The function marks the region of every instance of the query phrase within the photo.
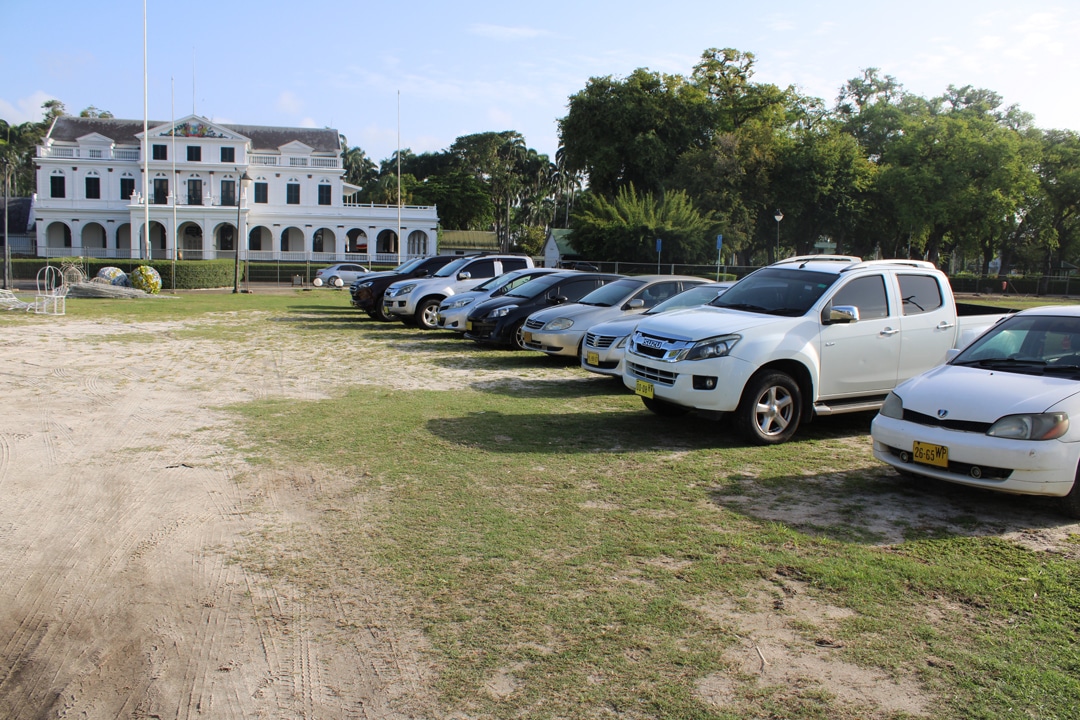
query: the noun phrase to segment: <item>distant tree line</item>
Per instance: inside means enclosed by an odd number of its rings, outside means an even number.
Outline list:
[[[926,258],[951,269],[971,269],[985,275],[996,259],[1001,273],[1055,274],[1066,263],[1080,264],[1080,136],[1074,131],[1036,129],[1032,117],[990,90],[950,86],[940,97],[926,98],[906,92],[896,79],[872,67],[842,85],[832,107],[797,90],[754,81],[755,55],[729,48],[706,50],[688,78],[639,69],[624,78],[595,77],[569,99],[568,112],[559,122],[560,145],[554,160],[528,147],[518,131],[484,132],[460,137],[446,150],[419,154],[403,149],[378,164],[341,136],[346,181],[361,188],[358,200],[367,203],[437,204],[444,229],[495,230],[503,248],[539,253],[548,227],[572,228],[575,247],[589,259],[655,262],[655,241],[662,238],[665,263],[712,263],[717,261],[716,236],[722,234],[725,264],[762,264],[783,255],[813,253],[819,244],[833,243],[845,255]],[[64,104],[54,100],[45,104],[43,121],[13,126],[0,119],[0,151],[16,165],[12,194],[27,195],[34,191],[33,151]],[[91,106],[79,114],[107,118],[112,114]]]

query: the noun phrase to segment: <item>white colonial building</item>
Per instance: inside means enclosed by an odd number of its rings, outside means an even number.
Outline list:
[[[340,139],[337,130],[219,124],[194,115],[172,122],[151,122],[147,139],[149,159],[143,156],[143,121],[58,116],[36,152],[37,192],[33,203],[38,255],[125,258],[182,259],[235,258],[237,236],[246,238],[239,257],[252,260],[395,262],[401,258],[435,254],[438,219],[436,207],[359,204],[350,200],[360,188],[344,183]],[[149,213],[149,247],[141,240],[147,209]],[[148,195],[144,198],[143,172],[147,174]]]

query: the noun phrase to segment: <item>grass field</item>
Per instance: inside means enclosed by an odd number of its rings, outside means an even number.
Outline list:
[[[563,364],[554,378],[546,356],[476,349],[452,336],[374,323],[349,308],[346,292],[237,295],[201,294],[146,301],[78,300],[67,303],[70,317],[123,317],[131,322],[206,318],[193,330],[224,342],[262,332],[273,322],[275,332],[320,354],[367,352],[374,363],[404,362],[481,369],[487,379],[441,390],[357,384],[318,401],[271,398],[231,408],[244,431],[234,439],[254,464],[341,477],[343,490],[313,500],[309,522],[267,530],[237,562],[315,594],[348,594],[353,575],[366,572],[388,584],[426,636],[447,717],[806,718],[1074,718],[1080,691],[1080,534],[1044,500],[1006,497],[900,478],[873,460],[867,435],[872,414],[819,419],[795,442],[772,448],[746,446],[721,422],[691,416],[672,420],[652,416],[621,385]],[[0,324],[27,321],[0,315]]]

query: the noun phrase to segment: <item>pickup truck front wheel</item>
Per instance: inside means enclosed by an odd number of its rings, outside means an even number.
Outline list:
[[[751,378],[745,389],[734,418],[741,433],[751,442],[761,445],[780,444],[790,439],[798,428],[802,411],[802,397],[798,384],[786,373],[775,371],[765,371]]]
[[[438,310],[442,299],[430,298],[422,301],[417,308],[414,316],[417,325],[424,329],[438,329]]]

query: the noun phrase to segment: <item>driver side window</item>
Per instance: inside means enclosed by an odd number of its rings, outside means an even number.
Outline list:
[[[860,319],[872,319],[888,317],[889,313],[884,277],[880,275],[874,275],[855,279],[848,283],[836,293],[831,302],[831,306],[854,306],[858,308]]]

